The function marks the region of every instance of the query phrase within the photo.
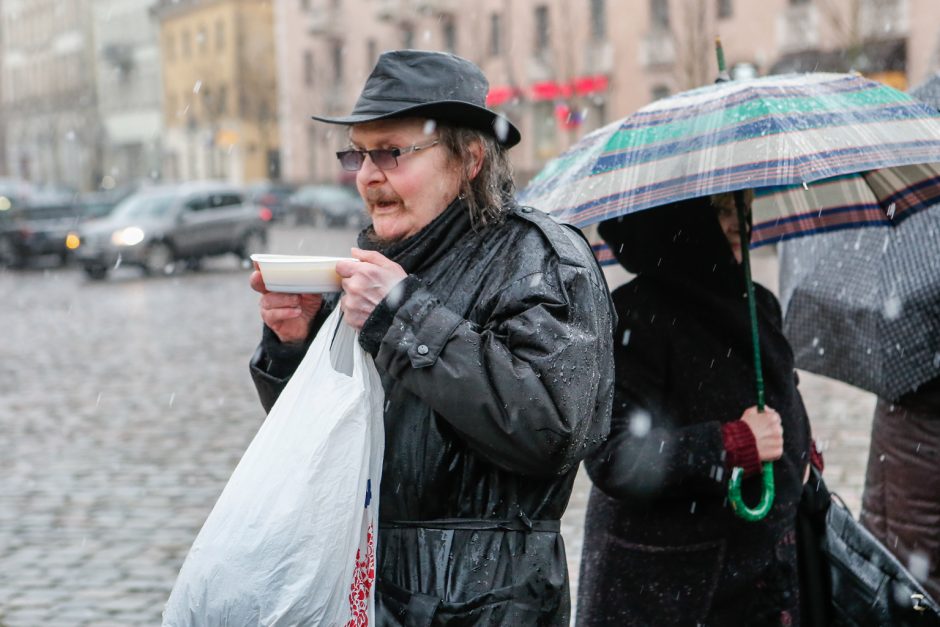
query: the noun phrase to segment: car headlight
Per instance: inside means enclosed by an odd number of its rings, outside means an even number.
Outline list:
[[[131,227],[127,227],[112,233],[111,240],[114,245],[119,246],[133,246],[138,244],[144,240],[145,235],[143,230],[138,227],[135,226]]]
[[[68,250],[75,250],[79,248],[81,244],[81,240],[78,234],[73,232],[69,232],[66,237],[65,241],[65,245]]]

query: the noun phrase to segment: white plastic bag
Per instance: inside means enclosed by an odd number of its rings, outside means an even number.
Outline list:
[[[379,488],[384,447],[383,388],[370,356],[359,347],[356,332],[341,322],[338,308],[325,322],[296,371],[243,456],[198,535],[182,567],[163,614],[163,626],[221,626],[372,625]]]

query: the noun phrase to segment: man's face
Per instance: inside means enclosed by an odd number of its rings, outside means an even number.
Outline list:
[[[458,194],[460,179],[459,168],[450,158],[446,148],[439,143],[426,148],[398,156],[398,166],[384,170],[377,167],[370,157],[366,157],[356,177],[356,184],[370,214],[375,232],[379,239],[388,242],[402,240],[417,233],[445,210]],[[398,148],[404,150],[416,145],[424,146],[437,139],[437,133],[423,119],[395,119],[353,125],[350,131],[350,142],[357,150],[366,150]]]

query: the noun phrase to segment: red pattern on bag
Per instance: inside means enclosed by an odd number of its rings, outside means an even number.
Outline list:
[[[368,627],[368,604],[369,596],[375,580],[375,562],[373,524],[370,522],[367,532],[367,550],[365,558],[361,559],[360,550],[357,550],[355,562],[354,576],[349,597],[349,604],[351,617],[346,627]]]

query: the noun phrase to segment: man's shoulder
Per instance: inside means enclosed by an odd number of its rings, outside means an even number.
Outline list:
[[[560,262],[567,265],[584,266],[594,266],[593,256],[589,244],[579,230],[572,226],[560,222],[546,213],[529,206],[516,206],[511,209],[507,218],[508,226],[524,233],[523,237],[539,238],[547,244],[547,249],[554,253]]]

